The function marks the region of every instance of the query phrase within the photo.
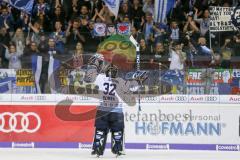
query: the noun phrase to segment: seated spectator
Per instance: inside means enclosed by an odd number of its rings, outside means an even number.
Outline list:
[[[9,48],[6,48],[5,55],[6,59],[10,60],[9,61],[9,65],[8,68],[11,69],[21,69],[22,65],[21,66],[21,61],[20,57],[22,56],[23,52],[23,46],[20,44],[16,45],[16,47],[13,43],[9,45]]]

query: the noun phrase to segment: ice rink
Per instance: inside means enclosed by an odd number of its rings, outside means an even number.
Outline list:
[[[133,160],[240,160],[240,152],[227,152],[205,151],[152,151],[154,150],[149,151],[143,150],[127,150],[125,155],[121,157],[118,157],[118,159]],[[70,149],[0,149],[0,158],[3,160],[93,160],[98,158],[90,155],[90,150]],[[105,155],[99,158],[105,160],[110,160],[116,158],[110,151],[111,150],[106,150]]]

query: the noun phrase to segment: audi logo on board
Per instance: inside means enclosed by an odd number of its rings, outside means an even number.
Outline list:
[[[41,126],[41,120],[38,114],[31,112],[26,113],[20,112],[13,113],[7,112],[3,112],[5,113],[0,113],[0,134],[1,132],[6,133],[12,133],[10,132],[21,133],[25,132],[28,133],[33,133],[37,131],[38,131]]]

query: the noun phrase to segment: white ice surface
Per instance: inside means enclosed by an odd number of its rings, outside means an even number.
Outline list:
[[[240,160],[240,152],[227,152],[205,151],[156,151],[136,150],[127,150],[125,156],[119,157],[116,159],[133,160]],[[3,160],[94,160],[99,159],[94,156],[90,156],[90,150],[67,149],[0,149],[0,159]],[[108,160],[115,159],[115,156],[109,151],[111,150],[106,150],[104,156],[99,158],[102,160]]]

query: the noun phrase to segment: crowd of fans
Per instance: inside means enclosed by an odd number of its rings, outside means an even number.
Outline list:
[[[85,55],[96,52],[98,44],[108,37],[98,37],[94,35],[94,24],[100,22],[109,25],[115,25],[122,22],[131,24],[130,34],[134,36],[140,44],[141,62],[147,65],[141,65],[146,68],[163,67],[167,69],[184,69],[192,67],[211,67],[226,68],[237,67],[236,62],[240,54],[240,34],[237,32],[219,32],[209,33],[209,27],[210,19],[209,6],[235,6],[239,3],[235,0],[177,0],[174,7],[167,16],[166,21],[162,23],[154,23],[154,10],[156,9],[154,5],[154,0],[122,0],[119,11],[118,16],[114,16],[102,0],[36,0],[30,16],[8,5],[7,3],[1,2],[0,11],[0,68],[7,68],[15,69],[24,68],[30,68],[30,63],[31,55],[39,55],[43,56],[43,63],[47,65],[50,55],[56,56],[62,61],[72,57],[72,65],[68,66],[79,67],[85,62]],[[212,41],[212,45],[210,48],[210,37]]]

